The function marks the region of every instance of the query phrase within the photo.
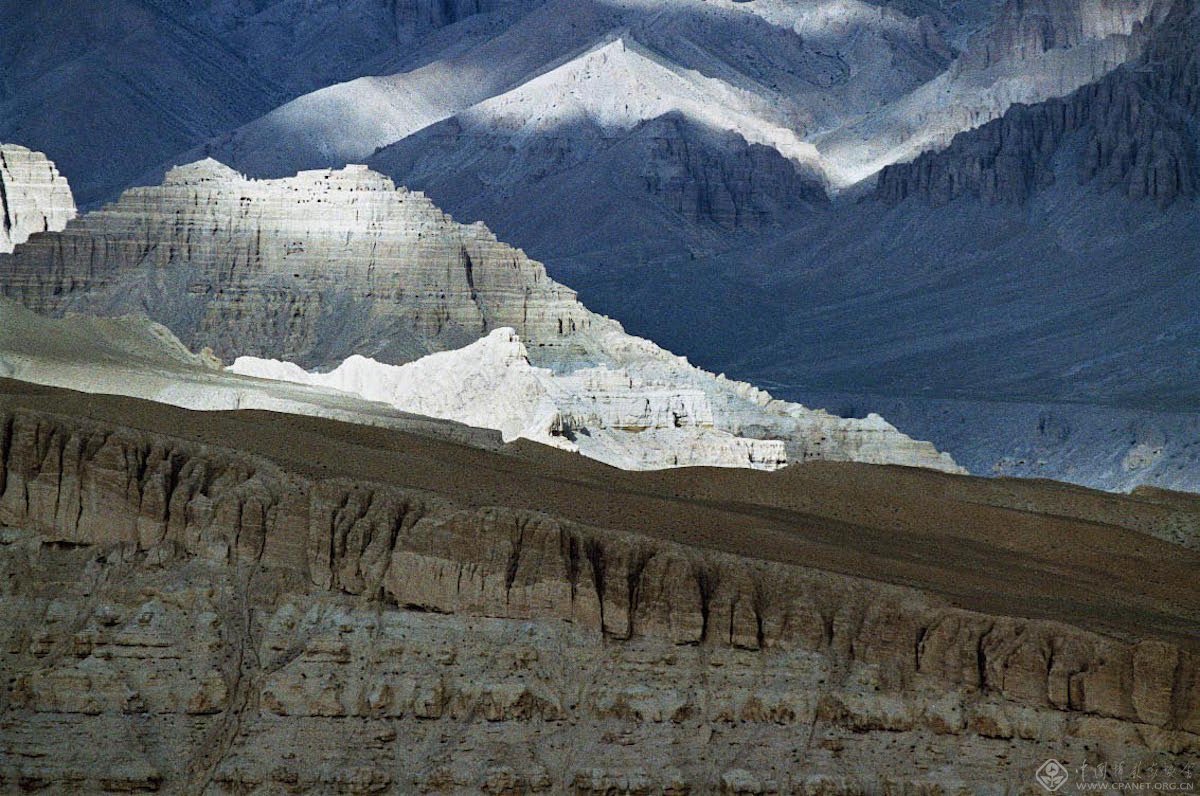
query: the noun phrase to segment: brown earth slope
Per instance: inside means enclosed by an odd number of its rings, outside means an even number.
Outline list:
[[[0,706],[0,784],[71,789],[150,787],[183,792],[473,791],[510,792],[924,792],[1033,787],[1032,771],[1048,756],[1070,763],[1167,761],[1179,769],[1200,759],[1200,553],[1163,539],[1195,541],[1200,499],[1159,493],[1119,496],[1046,482],[987,480],[902,468],[818,462],[773,473],[705,469],[629,473],[531,444],[484,451],[406,433],[262,412],[198,413],[132,399],[90,395],[0,381],[0,614],[8,679]],[[94,745],[101,737],[126,739],[101,756]]]

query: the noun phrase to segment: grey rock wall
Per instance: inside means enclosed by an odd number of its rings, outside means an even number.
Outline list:
[[[23,243],[34,233],[62,230],[77,213],[68,181],[45,155],[15,144],[0,144],[0,253],[11,252],[16,245]]]

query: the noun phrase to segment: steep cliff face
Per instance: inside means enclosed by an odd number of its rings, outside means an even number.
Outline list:
[[[932,593],[772,560],[587,525],[519,508],[481,507],[428,491],[299,473],[262,456],[155,432],[161,412],[140,412],[141,430],[30,409],[29,400],[9,397],[0,417],[0,532],[3,536],[4,718],[0,783],[21,787],[134,788],[215,792],[284,787],[302,792],[761,792],[842,793],[1027,787],[1038,764],[1051,755],[1077,768],[1102,762],[1200,764],[1200,675],[1194,642],[1159,632],[1168,614],[1138,614],[1114,637],[1066,623],[963,610]],[[66,409],[71,402],[42,394],[40,406]],[[1131,539],[1130,556],[1146,555],[1146,542]],[[96,744],[100,738],[137,738],[137,743]],[[1186,588],[1175,611],[1195,606]],[[225,439],[221,421],[205,427]],[[198,428],[178,415],[177,429]]]
[[[11,252],[16,245],[23,243],[34,233],[62,230],[77,213],[68,181],[44,154],[14,144],[0,144],[0,253]]]
[[[634,134],[643,141],[640,165],[636,172],[644,182],[647,193],[660,199],[670,209],[692,223],[714,225],[725,231],[755,230],[780,223],[790,214],[824,206],[828,202],[819,173],[802,168],[769,147],[747,142],[734,133],[718,133],[700,128],[673,114],[648,123]]]
[[[1135,39],[1146,20],[1154,15],[1156,6],[1166,5],[1154,0],[1075,0],[1071,3],[1060,0],[1006,0],[989,30],[970,43],[964,53],[963,64],[984,69],[1004,62],[1033,63],[1043,54],[1054,49],[1067,50],[1086,46],[1094,42],[1107,42],[1111,48],[1108,53],[1112,60],[1093,62],[1092,80],[1137,53]]]
[[[1147,198],[1166,205],[1180,197],[1194,197],[1200,189],[1200,141],[1195,130],[1195,120],[1200,111],[1200,23],[1190,3],[1177,3],[1168,18],[1156,29],[1141,59],[1064,98],[1011,109],[1002,118],[956,137],[947,151],[925,154],[910,163],[887,167],[880,176],[876,195],[894,203],[912,195],[940,205],[962,195],[977,196],[989,202],[1020,203],[1058,178],[1074,176],[1081,184],[1094,181],[1103,188],[1116,188],[1132,199]]]
[[[1145,31],[1159,22],[1167,4],[1161,0],[1008,0],[993,5],[985,20],[967,29],[958,41],[960,52],[947,69],[903,96],[836,129],[826,130],[814,138],[835,184],[842,186],[874,178],[881,169],[948,146],[954,135],[995,120],[1016,104],[1035,103],[1062,96],[1095,81],[1139,55],[1145,42]]]

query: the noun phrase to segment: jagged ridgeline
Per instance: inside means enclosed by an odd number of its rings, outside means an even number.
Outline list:
[[[0,266],[4,292],[39,312],[56,315],[71,311],[113,315],[141,311],[167,326],[194,350],[208,347],[225,360],[241,354],[282,357],[310,366],[330,365],[357,351],[391,363],[409,361],[431,352],[462,347],[494,328],[511,326],[554,362],[587,356],[580,331],[608,322],[587,311],[569,289],[548,279],[542,266],[494,237],[482,224],[458,225],[421,194],[397,188],[391,180],[362,167],[306,172],[285,180],[249,180],[214,160],[206,160],[171,170],[161,186],[130,189],[116,202],[79,220],[61,233],[36,238]]]

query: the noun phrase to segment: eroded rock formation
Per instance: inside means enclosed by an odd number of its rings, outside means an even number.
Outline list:
[[[977,129],[957,135],[948,150],[921,155],[914,162],[887,167],[880,176],[876,195],[891,202],[915,196],[939,205],[962,195],[977,196],[988,202],[1022,202],[1063,174],[1073,172],[1080,183],[1094,182],[1102,189],[1116,188],[1132,199],[1147,198],[1165,205],[1180,197],[1195,197],[1200,189],[1200,147],[1193,124],[1200,111],[1200,22],[1191,3],[1176,3],[1167,19],[1157,28],[1141,58],[1064,98],[1013,107],[1004,116]]]
[[[618,323],[584,308],[571,290],[549,279],[542,265],[497,240],[482,224],[462,225],[442,213],[423,195],[396,188],[388,178],[361,167],[309,172],[281,180],[250,180],[211,159],[172,170],[162,186],[131,189],[116,203],[71,223],[62,233],[39,236],[0,261],[0,291],[39,312],[55,315],[73,311],[97,315],[144,313],[170,329],[193,351],[208,347],[226,361],[243,355],[290,361],[305,367],[334,367],[354,353],[388,364],[409,362],[431,352],[462,348],[497,328],[512,328],[520,336],[532,364],[564,374],[601,367],[624,371],[632,380],[678,392],[702,391],[712,408],[714,429],[734,436],[783,442],[789,462],[815,458],[903,464],[957,470],[951,457],[904,435],[878,417],[852,421],[777,400],[756,388],[707,373],[645,340],[627,335]],[[777,442],[745,442],[745,462],[778,464]],[[640,451],[618,453],[644,459]],[[682,462],[694,458],[684,449]]]
[[[997,18],[988,31],[971,42],[964,53],[964,62],[975,68],[984,68],[1008,61],[1028,63],[1055,49],[1069,50],[1103,42],[1108,48],[1101,50],[1108,58],[1093,58],[1091,79],[1096,79],[1137,52],[1137,36],[1148,20],[1152,20],[1162,3],[1152,0],[1075,0],[1071,3],[1060,0],[1007,0],[1001,7]]]
[[[1066,624],[963,611],[918,590],[575,523],[527,510],[463,505],[442,495],[290,471],[265,458],[151,432],[38,411],[9,403],[0,414],[0,516],[5,686],[0,785],[219,792],[281,788],[302,792],[367,792],[798,793],[925,792],[990,787],[1025,788],[1038,762],[1051,755],[1071,763],[1200,762],[1200,671],[1194,647],[1149,634],[1120,640]]]
[[[437,349],[464,346],[493,326],[512,326],[544,346],[562,345],[567,336],[593,320],[570,291],[548,279],[542,267],[495,239],[482,225],[457,225],[421,195],[398,189],[387,179],[361,168],[304,173],[284,181],[250,181],[211,159],[173,170],[160,187],[130,189],[116,204],[86,216],[55,237],[31,242],[5,263],[4,292],[40,312],[59,313],[73,307],[104,315],[144,308],[192,348],[211,347],[218,356],[286,354],[312,365],[362,347],[393,361],[411,359]]]
[[[818,176],[797,166],[768,147],[748,142],[729,132],[716,133],[691,123],[682,115],[673,113],[645,123],[632,133],[631,138],[640,139],[643,156],[638,174],[648,194],[660,198],[667,207],[693,223],[712,223],[725,230],[758,229],[777,221],[787,210],[826,205],[828,200]]]
[[[16,245],[23,243],[34,233],[62,230],[77,213],[70,187],[66,179],[45,155],[14,144],[0,144],[0,253],[11,252]]]
[[[658,469],[677,466],[714,466],[776,469],[788,463],[783,441],[742,438],[716,428],[715,412],[707,394],[699,388],[641,382],[622,369],[598,367],[562,374],[530,365],[528,350],[512,329],[502,328],[460,350],[438,353],[401,366],[392,366],[355,355],[328,373],[307,372],[292,363],[241,357],[228,369],[233,373],[339,390],[404,411],[501,431],[506,442],[522,438],[577,452],[624,469]]]

